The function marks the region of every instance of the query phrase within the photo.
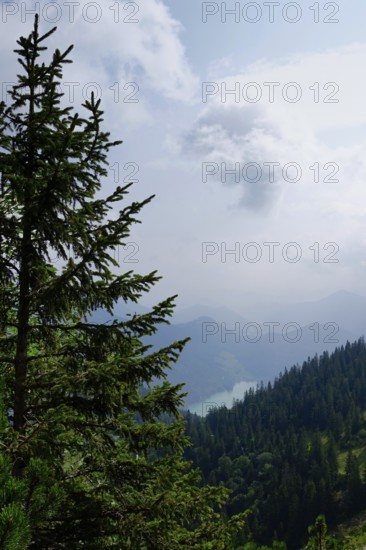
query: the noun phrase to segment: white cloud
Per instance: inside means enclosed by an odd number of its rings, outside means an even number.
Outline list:
[[[66,40],[74,42],[76,37],[77,49],[86,65],[95,73],[96,68],[101,71],[101,75],[115,78],[122,82],[136,81],[144,93],[153,91],[168,99],[183,101],[191,100],[195,91],[197,81],[189,65],[180,36],[183,30],[180,24],[171,15],[164,3],[159,0],[149,0],[149,2],[139,4],[139,10],[129,17],[130,12],[121,8],[118,22],[113,21],[116,15],[108,5],[103,5],[102,17],[97,23],[91,24],[82,18],[82,7],[86,2],[81,2],[81,6],[77,9],[77,18],[75,24],[64,24],[61,31]],[[136,23],[125,21],[131,18],[136,19]]]
[[[158,197],[142,212],[142,226],[135,227],[130,239],[140,244],[138,271],[146,272],[156,268],[164,275],[160,297],[178,291],[188,302],[216,300],[236,305],[244,290],[260,292],[263,297],[308,297],[327,294],[342,287],[360,291],[364,285],[365,218],[364,213],[366,170],[366,112],[364,108],[365,79],[362,69],[366,55],[366,44],[357,44],[317,53],[310,53],[273,62],[261,60],[240,70],[233,60],[243,57],[243,40],[247,41],[245,59],[256,59],[257,43],[249,43],[243,33],[234,41],[231,25],[220,26],[220,44],[229,45],[233,52],[217,52],[218,29],[192,25],[187,34],[161,0],[150,0],[139,4],[138,23],[114,23],[110,2],[102,5],[102,17],[95,25],[83,20],[81,8],[76,8],[74,24],[61,19],[48,51],[75,43],[75,50],[70,54],[75,64],[65,67],[66,79],[84,84],[97,81],[103,89],[102,107],[106,112],[104,128],[126,141],[123,147],[113,152],[111,162],[121,162],[121,175],[128,176],[123,163],[134,161],[140,163],[139,184],[130,191],[137,201],[155,192]],[[229,164],[255,162],[299,163],[304,172],[298,184],[284,181],[282,171],[275,168],[275,183],[235,181],[235,177],[227,175],[226,185],[221,183],[220,172],[203,184],[201,166],[204,161]],[[229,95],[225,104],[218,93],[205,104],[200,103],[199,87],[189,61],[201,70],[207,65],[206,81],[226,82],[227,89],[250,82],[281,82],[275,89],[276,101],[271,103],[264,97],[269,87],[263,87],[263,98],[258,103],[236,102]],[[258,264],[236,263],[231,255],[223,264],[219,253],[206,263],[201,261],[201,244],[210,241],[227,244],[229,251],[236,243],[280,241],[276,263],[270,265],[264,256]],[[2,80],[15,75],[15,56],[12,52],[17,36],[28,34],[32,27],[32,16],[25,25],[15,16],[1,27]],[[339,264],[315,264],[310,246],[317,241],[320,247],[331,240],[340,244]],[[285,263],[279,250],[288,241],[298,241],[304,252],[304,259],[297,264]],[[337,82],[339,103],[313,103],[315,89],[308,88],[318,81],[322,100],[332,89],[323,90],[327,82]],[[322,169],[326,162],[339,164],[338,183],[314,182],[314,171],[309,168],[319,162],[321,181],[332,171]],[[283,86],[290,82],[298,82],[304,92],[300,102],[291,104],[282,99]],[[128,81],[139,84],[139,103],[125,103],[122,96],[133,89],[122,90]],[[274,31],[266,41],[285,42],[280,30]],[[118,81],[121,99],[115,104],[113,84]],[[199,54],[197,44],[204,32],[207,40]],[[286,41],[286,46],[273,54],[292,49],[293,41]],[[189,46],[193,58],[188,60],[182,41]],[[76,88],[75,108],[79,111],[80,93]],[[223,57],[216,62],[211,59],[214,51]],[[193,10],[186,19],[197,17]],[[176,3],[176,13],[183,9]],[[42,31],[49,27],[42,21]],[[344,34],[344,41],[353,35]]]
[[[73,87],[76,106],[83,102],[83,95],[88,95],[93,87],[88,88],[89,83],[95,83],[101,92],[104,111],[113,111],[113,123],[137,126],[152,123],[151,104],[155,101],[168,100],[190,102],[197,91],[197,80],[190,67],[181,39],[182,27],[172,16],[164,3],[159,0],[150,0],[144,4],[136,4],[138,11],[134,13],[121,2],[110,4],[93,3],[83,0],[73,7],[60,3],[60,20],[51,25],[52,19],[57,19],[57,12],[49,8],[46,12],[41,2],[40,21],[41,34],[56,24],[58,30],[48,41],[48,57],[56,47],[63,50],[71,44],[76,44],[70,56],[75,63],[64,67],[64,79],[73,85],[63,89],[69,95]],[[33,29],[33,14],[25,12],[23,1],[16,13],[4,15],[4,8],[2,3],[3,15],[1,29],[2,81],[14,81],[16,58],[12,51],[16,46],[16,40],[20,35],[27,36]]]
[[[316,210],[320,213],[329,208],[340,215],[339,203],[348,203],[348,211],[353,207],[357,213],[360,195],[365,196],[366,165],[364,159],[366,134],[361,143],[332,146],[331,139],[325,140],[324,135],[341,134],[344,127],[350,129],[366,122],[366,112],[364,108],[364,92],[366,81],[360,70],[366,56],[366,44],[356,44],[322,53],[313,53],[289,58],[278,63],[270,63],[262,60],[249,66],[244,71],[221,78],[206,88],[213,93],[204,104],[194,124],[181,140],[182,151],[190,158],[206,163],[204,168],[207,181],[215,179],[227,184],[235,185],[242,190],[240,205],[245,208],[266,212],[267,208],[282,199],[298,216]],[[258,102],[249,102],[256,92],[260,92]],[[311,194],[317,199],[316,207],[310,199]],[[299,102],[290,102],[299,93]],[[225,94],[225,90],[238,92]],[[236,171],[230,174],[224,169]],[[299,182],[291,182],[300,176]],[[270,163],[280,164],[272,167]]]

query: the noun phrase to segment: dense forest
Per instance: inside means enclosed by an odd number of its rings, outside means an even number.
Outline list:
[[[273,539],[286,541],[288,550],[299,549],[307,538],[308,528],[319,514],[325,514],[330,527],[352,516],[366,506],[366,345],[362,338],[355,342],[338,348],[330,355],[326,353],[308,360],[301,366],[295,366],[281,374],[275,382],[247,392],[242,401],[237,401],[231,409],[221,407],[210,410],[205,418],[187,413],[187,433],[194,444],[186,450],[186,457],[202,470],[205,480],[211,484],[222,485],[233,490],[227,509],[228,516],[247,509],[252,510],[248,520],[248,528],[237,541],[238,546],[250,540],[263,544],[271,544]]]

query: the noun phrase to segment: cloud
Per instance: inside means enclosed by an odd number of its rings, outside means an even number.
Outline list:
[[[64,81],[71,83],[64,89],[68,101],[73,94],[73,101],[78,107],[93,90],[102,100],[103,108],[108,112],[113,112],[112,126],[130,125],[138,127],[153,122],[152,105],[166,100],[190,103],[197,92],[197,79],[190,67],[181,38],[183,27],[174,19],[166,5],[161,0],[150,0],[144,4],[136,4],[137,12],[131,13],[133,3],[125,4],[118,2],[113,4],[82,1],[75,3],[59,3],[59,13],[53,7],[57,3],[51,3],[48,9],[40,2],[40,32],[45,32],[55,25],[59,29],[47,42],[49,50],[44,56],[48,59],[55,48],[64,49],[71,44],[76,44],[70,56],[75,63],[64,67]],[[11,83],[19,69],[15,62],[16,58],[12,51],[16,46],[16,40],[20,35],[27,36],[32,31],[34,14],[25,9],[26,2],[22,2],[14,12],[5,13],[4,3],[0,5],[3,12],[1,30],[2,80]]]
[[[336,147],[332,142],[332,135],[341,136],[344,128],[348,133],[366,123],[363,92],[366,82],[360,71],[366,55],[366,44],[356,44],[320,53],[310,53],[285,59],[275,63],[262,60],[249,66],[242,72],[237,72],[203,85],[203,105],[194,123],[180,138],[181,152],[189,159],[201,162],[203,179],[220,181],[224,185],[236,186],[243,192],[238,207],[263,213],[285,199],[297,210],[304,209],[309,202],[304,186],[318,184],[317,195],[321,205],[323,200],[337,208],[337,204],[341,199],[340,190],[344,191],[338,174],[354,174],[353,186],[359,188],[366,175],[363,144],[353,144],[339,139]]]
[[[126,78],[135,80],[144,92],[154,92],[169,100],[190,101],[196,91],[197,80],[190,67],[180,36],[183,30],[179,22],[173,18],[165,4],[159,0],[149,0],[149,2],[138,4],[136,14],[122,8],[123,4],[118,2],[115,6],[119,5],[119,13],[103,4],[101,20],[93,25],[83,18],[83,6],[88,3],[83,1],[76,11],[75,24],[64,24],[61,29],[67,40],[76,41],[77,48],[86,65],[93,71],[97,68],[110,77],[126,82]],[[77,41],[74,37],[77,28]]]

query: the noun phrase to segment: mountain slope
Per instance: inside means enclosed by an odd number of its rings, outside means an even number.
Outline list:
[[[233,492],[227,511],[229,515],[248,508],[253,511],[249,521],[251,534],[258,543],[269,544],[276,535],[287,542],[288,550],[299,550],[306,539],[307,526],[313,523],[318,514],[325,514],[330,525],[334,525],[366,507],[366,481],[364,474],[366,463],[366,344],[361,340],[336,349],[332,354],[325,353],[304,363],[302,367],[293,367],[279,377],[275,383],[247,393],[245,399],[230,409],[224,407],[210,411],[205,420],[187,413],[187,433],[193,441],[193,447],[186,450],[187,458],[202,469],[206,482],[227,485]],[[244,534],[239,547],[246,539]]]
[[[308,302],[292,305],[284,305],[275,309],[269,309],[266,315],[248,318],[226,307],[216,307],[196,306],[173,316],[171,325],[161,325],[157,334],[145,340],[156,348],[163,347],[175,340],[192,337],[177,363],[168,376],[172,383],[186,383],[185,389],[188,393],[185,406],[208,399],[212,394],[231,389],[235,384],[244,380],[251,381],[272,381],[283,369],[325,350],[332,352],[336,346],[357,339],[365,332],[366,322],[366,298],[342,291],[317,302]],[[147,312],[148,308],[133,304],[127,305],[120,301],[115,308],[115,315],[121,319],[126,318],[127,311],[142,314]],[[105,312],[96,311],[92,317],[97,322],[107,322],[109,317]],[[190,315],[199,315],[198,318],[187,320]],[[176,319],[185,319],[185,322],[177,323]]]

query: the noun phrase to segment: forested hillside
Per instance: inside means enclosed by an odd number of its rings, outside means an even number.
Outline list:
[[[238,547],[250,539],[263,544],[271,544],[274,538],[286,541],[289,550],[300,549],[307,537],[307,528],[319,514],[324,514],[330,527],[366,507],[366,345],[363,339],[339,348],[330,355],[326,353],[285,371],[275,382],[248,392],[242,401],[236,402],[231,410],[224,407],[212,409],[204,419],[187,412],[187,432],[194,444],[186,452],[187,457],[202,469],[205,480],[213,484],[224,485],[232,490],[231,500],[227,508],[228,515],[250,508],[249,529],[237,540]]]

